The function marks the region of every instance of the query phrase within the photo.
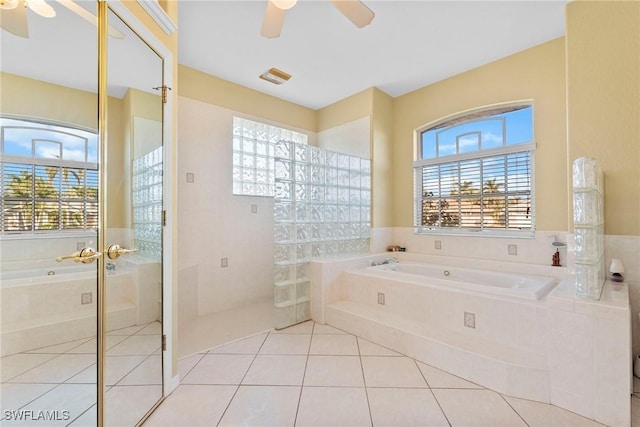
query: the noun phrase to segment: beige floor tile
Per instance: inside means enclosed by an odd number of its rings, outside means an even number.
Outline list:
[[[259,353],[262,354],[279,354],[300,355],[304,355],[308,354],[311,335],[307,334],[269,334],[262,347]]]
[[[136,332],[136,335],[161,335],[162,333],[162,326],[160,322],[157,321],[149,323],[140,330]]]
[[[76,346],[68,351],[67,353],[72,354],[95,354],[97,351],[97,342],[96,338],[89,339],[91,340],[86,341],[80,345]],[[106,338],[106,345],[107,349],[111,349],[111,348],[125,340],[128,336],[122,336],[118,335],[110,336],[108,335]]]
[[[303,387],[296,423],[296,427],[313,426],[334,427],[346,427],[371,426],[371,422],[365,389],[361,388],[308,387]]]
[[[601,424],[576,414],[548,404],[522,399],[504,396],[507,401],[525,421],[531,427],[546,427],[551,426],[574,427],[602,427]]]
[[[204,357],[204,353],[198,353],[193,355],[182,358],[178,360],[178,368],[179,378],[182,380],[200,360]]]
[[[179,426],[202,427],[216,426],[237,388],[236,386],[207,385],[180,385],[158,408],[143,425],[147,427],[174,427]]]
[[[24,383],[62,383],[74,376],[88,367],[96,363],[96,356],[87,354],[63,354],[57,356],[18,376],[12,379],[11,382]]]
[[[96,401],[96,389],[95,385],[85,384],[61,384],[23,408],[26,410],[40,411],[49,410],[68,411],[68,420],[64,413],[62,413],[59,420],[49,420],[45,423],[47,427],[64,426],[79,416],[92,406]],[[37,425],[43,425],[40,421]]]
[[[37,354],[21,353],[4,357],[0,359],[0,382],[5,382],[34,368],[57,356],[56,354]]]
[[[108,427],[115,427],[134,426],[151,408],[162,396],[162,390],[161,386],[155,385],[147,386],[115,386],[108,390],[105,396],[105,425]]]
[[[432,391],[449,421],[453,427],[459,426],[490,427],[508,427],[527,426],[518,415],[499,394],[493,391],[487,390],[453,389],[434,389]]]
[[[241,355],[207,354],[200,361],[183,380],[183,384],[216,384],[223,385],[240,384],[250,365],[254,358],[252,355]]]
[[[311,340],[311,345],[309,354],[316,355],[359,355],[359,352],[356,337],[352,335],[320,335],[314,334]]]
[[[76,340],[54,345],[32,350],[25,353],[36,353],[55,354],[59,354],[64,353],[90,340],[92,338],[85,338]]]
[[[277,334],[281,333],[290,334],[299,334],[297,333],[305,334],[309,334],[313,332],[314,326],[314,321],[307,321],[302,323],[295,325],[279,330],[275,330],[271,333]]]
[[[348,333],[344,331],[328,325],[316,323],[313,332],[315,334],[348,334]]]
[[[383,356],[362,356],[362,362],[366,386],[371,387],[428,387],[414,360],[407,357]]]
[[[364,387],[361,363],[359,356],[309,356],[304,379],[304,386]]]
[[[145,359],[142,363],[137,366],[120,381],[117,385],[162,385],[162,360],[160,355],[152,355]]]
[[[374,426],[387,426],[391,427],[404,426],[449,426],[448,422],[430,390],[426,389],[377,388],[369,388],[367,392]]]
[[[253,362],[242,383],[245,385],[302,385],[302,381],[304,376],[307,357],[301,355],[297,356],[287,355],[258,355]]]
[[[129,336],[134,334],[139,331],[146,326],[144,325],[137,325],[133,326],[110,331],[107,332],[107,335],[118,335]]]
[[[150,355],[152,354],[161,347],[161,340],[159,336],[151,335],[136,335],[128,337],[124,340],[107,351],[107,355]]]
[[[403,356],[403,355],[387,348],[379,345],[358,337],[357,339],[358,343],[359,349],[360,354],[364,356]]]
[[[4,411],[13,410],[17,410],[23,406],[38,398],[56,386],[56,384],[27,384],[5,383],[0,385],[0,419],[4,418]]]
[[[111,386],[116,384],[136,367],[145,360],[146,356],[106,356],[105,375],[105,381],[106,385]],[[97,366],[94,364],[67,380],[66,383],[91,383],[95,384],[97,380]]]
[[[300,387],[266,386],[246,386],[242,385],[238,390],[218,426],[272,426],[285,427],[294,425],[298,400],[300,393]]]
[[[483,387],[451,374],[420,362],[417,362],[419,368],[423,374],[431,388],[450,388],[473,389],[482,389]]]
[[[208,353],[217,354],[255,354],[259,351],[265,340],[267,334],[259,334],[257,335],[211,349]]]

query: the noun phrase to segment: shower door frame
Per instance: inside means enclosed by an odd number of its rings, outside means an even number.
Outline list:
[[[173,249],[174,177],[173,155],[175,150],[173,138],[173,97],[167,94],[162,113],[163,165],[162,290],[162,367],[163,391],[162,396],[150,410],[147,416],[179,385],[179,375],[173,376],[173,265],[174,253]],[[173,54],[137,17],[121,0],[98,0],[98,126],[100,158],[102,164],[107,158],[108,141],[107,132],[108,81],[107,68],[108,36],[108,13],[110,9],[132,29],[162,60],[163,87],[173,83]],[[106,320],[106,282],[105,255],[103,255],[98,273],[98,307],[97,336],[98,347],[97,410],[97,426],[104,426],[105,404]],[[105,241],[106,231],[107,204],[99,202],[99,224],[98,247],[105,251],[109,243]],[[100,165],[99,170],[99,187],[101,198],[106,198],[107,168]]]

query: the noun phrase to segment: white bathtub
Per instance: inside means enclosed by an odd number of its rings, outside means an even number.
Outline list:
[[[78,264],[74,265],[60,265],[27,269],[3,270],[0,271],[0,288],[6,288],[20,286],[24,286],[44,281],[51,283],[80,278],[87,278],[91,276],[97,277],[96,264],[87,265],[83,264]]]
[[[557,283],[555,277],[527,275],[472,269],[442,265],[418,263],[402,263],[388,264],[365,268],[366,274],[379,274],[388,279],[388,277],[412,281],[431,286],[440,286],[503,295],[520,298],[537,300],[546,295]]]

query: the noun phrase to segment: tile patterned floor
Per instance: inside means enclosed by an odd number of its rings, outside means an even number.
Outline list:
[[[144,427],[167,426],[396,426],[541,426],[602,426],[596,422],[553,406],[502,395],[380,346],[334,328],[309,321],[284,330],[262,333],[180,359],[179,366],[181,384],[159,407],[145,423]]]
[[[0,423],[3,427],[18,426],[94,426],[96,418],[95,406],[96,398],[96,338],[86,338],[0,358],[1,371],[0,398]],[[161,327],[159,321],[148,324],[107,332],[107,355],[106,366],[107,402],[106,414],[108,426],[133,426],[160,397],[162,392],[160,344]],[[18,422],[7,418],[5,412],[9,410],[69,410],[69,418],[55,421],[32,421]]]

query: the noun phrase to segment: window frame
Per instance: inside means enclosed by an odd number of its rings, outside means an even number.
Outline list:
[[[534,134],[534,108],[533,101],[519,101],[515,102],[500,104],[469,110],[442,118],[424,125],[414,131],[414,151],[415,155],[412,169],[414,190],[413,199],[414,210],[413,221],[414,234],[512,238],[533,238],[535,234],[535,158],[536,144]],[[527,152],[529,156],[530,206],[530,228],[519,230],[504,228],[473,228],[430,226],[422,225],[423,217],[423,167],[452,164],[459,164],[465,161],[509,156],[508,155]],[[508,145],[504,143],[501,147],[482,149],[480,145],[477,151],[444,155],[439,157],[439,146],[435,147],[436,157],[424,159],[423,154],[422,133],[432,130],[444,129],[487,119],[490,117],[530,107],[532,116],[531,127],[531,141]],[[505,130],[507,124],[503,124]]]
[[[88,183],[88,177],[85,171],[94,171],[98,174],[99,166],[99,161],[93,162],[58,158],[38,157],[33,151],[36,146],[32,145],[32,155],[4,154],[4,134],[0,151],[0,164],[15,164],[27,166],[34,168],[41,167],[51,167],[59,169],[61,173],[63,168],[85,170],[83,186],[85,190],[82,199],[83,204],[91,203],[93,199],[87,198],[87,188],[93,188]],[[4,222],[0,230],[0,240],[27,239],[35,237],[60,238],[78,236],[94,236],[97,230],[95,227],[88,227],[85,217],[83,228],[60,228],[60,221],[55,229],[35,229],[32,218],[31,229],[4,231]],[[36,129],[40,131],[49,129],[41,127],[53,126],[62,129],[56,129],[55,132],[74,135],[72,131],[77,131],[95,134],[97,143],[97,132],[93,129],[84,128],[56,121],[40,120],[29,117],[23,117],[6,114],[2,114],[0,118],[23,122],[24,126],[9,125],[8,128]],[[57,202],[59,206],[66,201],[60,194],[50,202]],[[88,143],[86,141],[84,158],[88,160]],[[50,141],[60,144],[61,156],[65,145],[60,141]],[[40,201],[34,192],[32,196],[32,202]],[[95,200],[96,206],[99,202],[99,194]],[[4,194],[2,194],[2,204],[4,207]],[[41,139],[32,140],[32,144],[36,141],[41,141]]]

